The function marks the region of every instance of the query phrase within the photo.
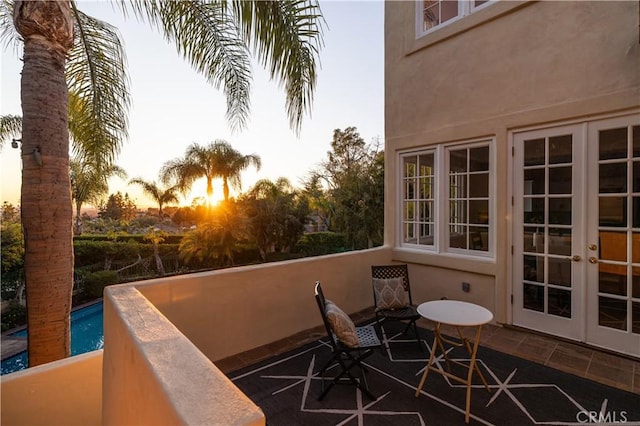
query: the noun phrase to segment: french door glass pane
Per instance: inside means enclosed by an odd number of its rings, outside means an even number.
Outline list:
[[[533,169],[526,169],[524,172],[524,194],[527,195],[543,194],[546,192],[545,175],[545,168],[535,168]]]
[[[544,312],[544,286],[529,284],[525,283],[523,286],[523,306],[524,308],[540,312]]]
[[[633,156],[636,157],[640,157],[640,126],[634,126],[632,130],[633,146]]]
[[[566,135],[551,137],[549,139],[549,164],[571,163],[572,159],[572,140],[573,136],[569,134],[570,135]]]
[[[529,281],[544,283],[544,256],[523,255],[523,276],[524,280]]]
[[[599,325],[620,330],[627,330],[627,305],[626,300],[612,298],[600,296],[599,299]]]
[[[572,199],[563,197],[561,198],[549,198],[549,224],[566,225],[571,225],[572,221]]]
[[[608,193],[627,193],[627,163],[618,162],[616,163],[612,163],[600,164],[599,171],[599,191],[601,194]]]
[[[633,302],[632,305],[632,333],[636,334],[640,334],[640,302]]]
[[[571,281],[572,277],[571,268],[571,259],[548,257],[548,283],[565,287],[571,287]]]
[[[549,194],[572,194],[572,166],[566,167],[557,167],[549,169]]]
[[[627,296],[627,276],[626,265],[599,264],[599,292],[615,295],[623,296]]]
[[[554,288],[548,288],[548,312],[549,314],[567,318],[571,318],[571,293],[570,291]]]
[[[570,256],[572,248],[572,233],[570,228],[549,228],[549,246],[548,250],[549,254],[562,255]]]
[[[638,267],[633,267],[632,270],[632,297],[636,298],[640,298],[640,268]]]
[[[599,226],[618,227],[627,227],[627,197],[599,197]]]
[[[545,215],[545,198],[526,198],[522,201],[524,201],[524,219],[523,217],[525,223],[532,223],[541,224],[545,223],[546,216]]]
[[[627,233],[625,232],[599,231],[600,249],[600,259],[605,260],[625,262],[627,261]]]
[[[545,138],[539,138],[541,139],[528,140],[524,142],[524,166],[545,165]]]
[[[523,237],[524,245],[523,249],[525,252],[544,253],[544,247],[545,237],[544,230],[540,231],[538,227],[524,227],[524,239]]]
[[[627,158],[627,127],[614,129],[602,130],[599,133],[599,156],[600,160],[617,159]]]

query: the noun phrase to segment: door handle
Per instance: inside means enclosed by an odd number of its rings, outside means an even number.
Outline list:
[[[572,261],[577,262],[581,261],[581,256],[579,255],[573,255],[571,258]]]
[[[588,261],[590,261],[588,262],[592,264],[596,264],[598,263],[598,259],[595,257],[589,257]]]

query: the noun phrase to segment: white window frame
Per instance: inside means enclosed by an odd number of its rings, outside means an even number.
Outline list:
[[[479,258],[494,258],[495,236],[496,232],[495,225],[495,171],[496,167],[495,152],[495,139],[483,138],[462,143],[440,144],[398,153],[398,171],[397,180],[398,196],[397,245],[402,248],[415,249],[440,254]],[[449,207],[450,203],[449,173],[450,169],[449,160],[449,152],[457,150],[482,147],[487,146],[489,150],[488,207],[489,211],[488,230],[488,247],[486,251],[467,248],[457,248],[449,247],[450,223]],[[405,242],[405,203],[409,200],[405,199],[405,191],[404,162],[406,158],[430,153],[434,154],[433,221],[433,244],[421,244]],[[415,225],[419,230],[419,220]],[[467,219],[466,227],[470,225]]]
[[[424,0],[416,0],[416,38],[420,38],[424,36],[459,20],[465,17],[494,3],[500,0],[490,0],[478,6],[474,6],[475,0],[458,0],[458,15],[442,23],[436,25],[426,30],[424,28]]]

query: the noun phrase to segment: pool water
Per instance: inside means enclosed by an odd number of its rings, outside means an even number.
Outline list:
[[[71,313],[71,355],[78,355],[87,352],[103,348],[104,343],[103,326],[103,303],[99,302],[76,310]],[[1,361],[1,374],[5,374],[21,370],[28,367],[28,356],[26,351]],[[10,336],[23,337],[28,336],[26,329],[12,334]]]

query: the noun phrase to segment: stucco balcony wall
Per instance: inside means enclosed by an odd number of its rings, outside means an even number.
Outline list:
[[[0,384],[1,404],[1,425],[43,425],[78,426],[97,425],[101,424],[102,391],[102,373],[103,351],[99,350],[2,376]]]
[[[215,361],[282,339],[322,324],[313,294],[315,282],[320,280],[327,295],[350,314],[372,306],[370,265],[391,263],[391,248],[382,248],[171,277],[109,287],[105,292],[104,305],[105,349],[4,376],[2,380],[2,425],[185,424],[219,424],[260,425],[266,423],[262,411],[234,386],[215,365]]]

